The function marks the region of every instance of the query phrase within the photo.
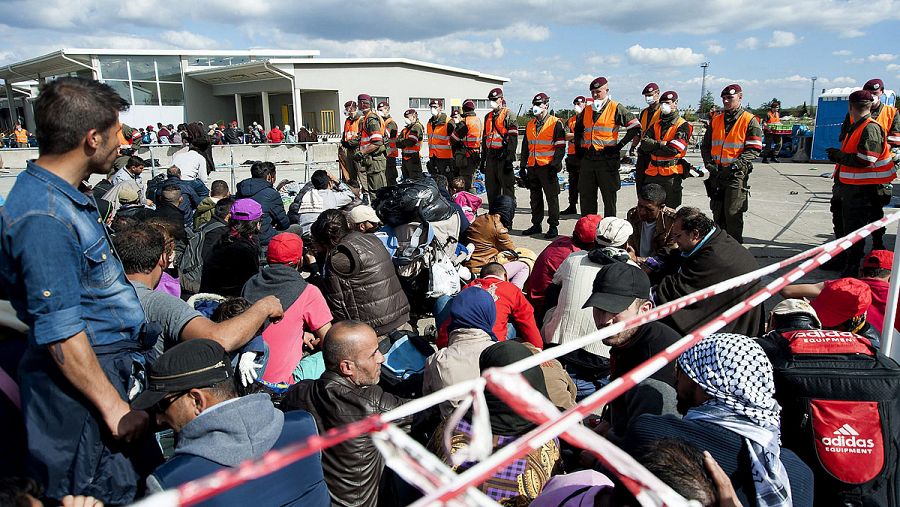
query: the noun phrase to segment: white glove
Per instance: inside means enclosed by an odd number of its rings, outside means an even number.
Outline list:
[[[256,352],[245,352],[240,355],[237,368],[241,383],[245,388],[254,383],[258,377],[257,368],[261,368],[262,364],[255,363],[256,356]]]
[[[701,166],[699,167],[691,166],[690,171],[691,176],[702,178],[709,176],[709,171],[705,167]]]

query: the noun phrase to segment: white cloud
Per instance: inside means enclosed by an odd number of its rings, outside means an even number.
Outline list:
[[[853,53],[852,52],[848,50],[840,50],[836,51],[833,51],[831,54],[835,56],[849,56]]]
[[[217,40],[189,31],[177,31],[171,30],[162,33],[160,38],[164,41],[176,47],[190,49],[215,49],[222,46]]]
[[[849,86],[857,84],[857,80],[851,77],[847,76],[841,76],[833,78],[821,78],[817,81],[823,85],[836,86]]]
[[[513,39],[536,42],[546,40],[550,38],[551,33],[549,28],[544,26],[536,25],[525,22],[518,22],[501,30],[491,32],[492,35],[505,39]]]
[[[591,66],[618,66],[621,62],[621,57],[614,55],[592,55],[585,60],[585,63]]]
[[[861,64],[865,62],[865,58],[853,58],[845,61],[845,63],[850,64],[856,65]]]
[[[897,59],[897,55],[888,53],[881,53],[879,54],[875,54],[869,55],[866,59],[870,62],[889,62]]]
[[[887,64],[886,70],[890,72],[896,71],[900,71],[900,64],[889,64],[888,66]]]
[[[681,47],[671,48],[645,48],[638,44],[634,44],[625,51],[631,63],[661,66],[679,66],[699,64],[705,60],[704,55],[696,53],[690,48]]]
[[[767,47],[772,48],[784,48],[792,46],[798,43],[802,39],[792,32],[786,31],[776,30],[772,32],[772,36],[770,40],[767,44]]]
[[[759,39],[755,37],[748,37],[737,42],[736,47],[739,49],[754,50],[759,47]]]
[[[715,40],[710,41],[706,41],[706,49],[708,53],[716,55],[723,53],[726,49]]]
[[[839,30],[840,36],[843,38],[857,38],[862,37],[866,35],[866,33],[858,29],[846,29],[844,30]]]

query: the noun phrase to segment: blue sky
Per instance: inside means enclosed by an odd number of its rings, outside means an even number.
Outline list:
[[[599,74],[608,77],[614,98],[628,104],[641,104],[640,89],[651,80],[680,93],[682,107],[696,104],[700,95],[700,62],[709,61],[708,87],[716,93],[731,81],[743,84],[746,102],[756,105],[778,96],[787,107],[810,100],[811,76],[817,76],[816,89],[860,85],[871,77],[883,78],[888,88],[900,91],[900,0],[845,1],[825,0],[715,0],[684,2],[645,0],[637,2],[538,0],[519,2],[388,0],[362,3],[319,0],[191,0],[184,2],[145,0],[52,0],[32,1],[0,0],[4,15],[0,20],[0,35],[7,43],[0,51],[0,63],[10,63],[66,47],[237,49],[266,47],[284,49],[319,49],[322,57],[406,57],[474,69],[511,78],[506,95],[514,108],[540,90],[549,93],[554,107],[567,108],[574,96],[587,93],[588,82]]]

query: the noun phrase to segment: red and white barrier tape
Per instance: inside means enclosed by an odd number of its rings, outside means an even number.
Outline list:
[[[460,383],[403,405],[385,414],[372,416],[280,450],[271,451],[261,458],[182,485],[173,504],[172,492],[152,496],[139,503],[143,506],[170,505],[191,506],[243,483],[263,476],[288,464],[350,439],[384,429],[386,423],[416,413],[450,399],[484,387],[486,382],[484,376],[474,380]],[[769,286],[783,287],[803,276],[810,266],[817,267],[875,230],[900,219],[900,213],[894,213],[824,245],[800,253],[786,260],[722,282],[655,308],[644,314],[542,352],[503,368],[509,372],[520,372],[604,338],[664,317],[682,308],[739,286],[753,282],[786,266],[815,255],[815,262],[809,260],[787,275],[776,279]],[[711,334],[772,295],[764,289],[687,336],[656,357],[650,359],[633,370],[627,375],[614,381],[560,416],[557,420],[536,429],[518,441],[505,447],[487,459],[458,477],[470,481],[473,476],[483,474],[486,467],[493,463],[491,470],[520,456],[513,453],[528,449],[523,444],[540,441],[539,445],[557,436],[597,408],[610,401],[672,360],[703,337],[702,332]],[[444,501],[456,497],[470,485],[445,487],[426,498]]]
[[[552,420],[541,425],[519,439],[499,450],[489,458],[479,463],[461,474],[457,483],[443,487],[416,502],[412,507],[420,507],[434,503],[441,504],[453,499],[462,491],[489,478],[495,470],[539,447],[549,440],[559,436],[581,422],[583,418],[619,396],[660,369],[701,340],[760,304],[786,286],[832,258],[832,253],[839,253],[871,234],[875,230],[899,219],[900,213],[894,213],[834,241],[836,247],[820,253],[812,259],[806,261],[786,275],[777,278],[755,294],[685,336],[680,340],[639,365]]]

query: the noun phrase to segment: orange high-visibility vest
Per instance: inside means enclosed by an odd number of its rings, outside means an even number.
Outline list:
[[[16,142],[19,143],[27,143],[28,141],[28,132],[23,128],[24,129],[14,130]]]
[[[642,137],[652,127],[659,122],[660,114],[661,114],[661,110],[658,106],[653,114],[653,115],[648,117],[649,107],[642,110],[640,115],[641,133]]]
[[[427,127],[429,150],[429,155],[431,158],[444,159],[448,159],[452,158],[452,152],[450,144],[449,128],[449,122],[433,127],[433,123],[429,121]]]
[[[583,122],[584,130],[581,144],[584,149],[593,149],[600,151],[609,146],[618,144],[619,127],[615,122],[615,114],[619,104],[613,100],[609,100],[603,112],[602,112],[595,123],[593,120],[593,109],[586,108],[583,113]]]
[[[374,141],[382,140],[385,126],[384,122],[378,114],[371,110],[361,119],[359,124],[360,140],[360,150],[364,149]],[[379,129],[375,132],[368,132],[366,128],[367,123],[370,117],[373,117],[377,119],[379,123]]]
[[[686,154],[687,144],[687,140],[683,139],[675,140],[675,137],[679,129],[686,121],[682,118],[678,118],[674,124],[668,128],[666,132],[661,134],[661,124],[657,123],[652,127],[657,140],[664,143],[668,143],[670,147],[678,149],[678,153],[671,156],[667,156],[651,154],[651,160],[645,172],[645,176],[669,176],[677,174],[683,174],[683,168],[679,162]]]
[[[862,133],[867,125],[878,122],[869,117],[858,126],[855,130],[845,137],[840,149],[843,153],[852,154],[872,164],[868,167],[854,167],[840,164],[836,164],[835,171],[841,183],[852,185],[884,184],[890,183],[894,180],[896,172],[890,147],[885,139],[881,153],[859,153],[857,149]]]
[[[393,137],[388,137],[387,143],[388,147],[386,153],[386,157],[395,158],[399,156],[400,152],[397,146],[397,137],[395,136]],[[384,134],[388,135],[392,124],[395,131],[397,128],[397,124],[392,118],[388,118],[384,123]]]
[[[767,124],[776,124],[780,123],[780,114],[777,112],[772,113],[774,112],[769,111],[768,113],[767,111]]]
[[[567,151],[567,155],[576,155],[576,148],[574,139],[568,142]],[[568,125],[568,132],[570,133],[574,132],[574,128],[577,117],[576,115],[569,118],[567,123]]]
[[[747,129],[754,117],[750,112],[744,111],[735,123],[730,132],[726,136],[724,122],[725,112],[720,113],[714,116],[711,125],[712,132],[711,147],[711,155],[714,163],[719,166],[730,166],[748,146],[762,148],[762,142],[759,138],[747,136]]]
[[[479,150],[481,146],[483,130],[481,119],[474,115],[464,117],[467,128],[467,132],[466,137],[461,141],[464,147],[474,150]]]
[[[399,137],[405,140],[411,139],[415,141],[415,145],[402,148],[402,156],[403,160],[408,160],[420,156],[421,144],[421,139],[418,138],[412,130],[413,125],[417,124],[418,122],[405,126]]]
[[[897,108],[892,107],[885,105],[883,105],[877,118],[873,119],[883,128],[888,143],[900,144],[900,138],[895,138],[890,136],[891,130],[895,117],[898,113]]]
[[[503,149],[505,138],[508,132],[505,122],[508,113],[508,109],[504,107],[497,113],[490,111],[486,118],[484,132],[484,143],[488,149]]]
[[[554,134],[556,123],[560,120],[550,114],[545,121],[540,132],[536,132],[536,126],[537,118],[532,118],[529,122],[526,128],[528,147],[528,156],[527,163],[528,167],[543,166],[549,165],[552,161],[555,153],[554,138]]]
[[[362,116],[357,116],[354,120],[349,117],[345,119],[343,137],[344,141],[348,142],[356,138],[359,134],[359,123]]]

